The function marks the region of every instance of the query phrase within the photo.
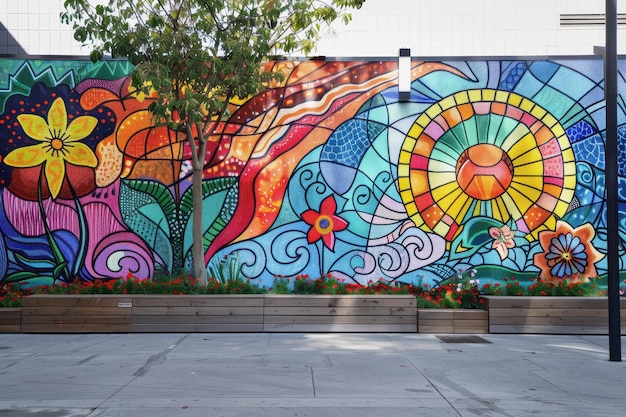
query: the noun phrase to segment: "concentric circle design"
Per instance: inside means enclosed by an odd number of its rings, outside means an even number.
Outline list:
[[[418,117],[404,141],[400,155],[398,170],[398,182],[400,193],[408,214],[416,225],[452,241],[457,236],[465,222],[476,216],[487,216],[506,223],[512,219],[520,230],[530,239],[535,239],[541,230],[554,228],[557,218],[564,216],[573,197],[576,184],[576,170],[573,150],[564,130],[555,117],[531,100],[511,92],[489,89],[465,90],[449,96],[434,104]]]
[[[471,197],[481,200],[489,200],[497,197],[503,194],[511,183],[513,176],[513,166],[508,155],[501,149],[491,144],[478,144],[471,147],[462,154],[457,164],[456,172],[457,180],[462,189]]]

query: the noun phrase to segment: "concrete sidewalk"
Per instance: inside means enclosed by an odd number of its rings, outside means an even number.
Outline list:
[[[542,416],[559,417],[622,416],[626,414],[626,362],[608,362],[608,337],[494,335],[458,336],[442,342],[442,336],[418,334],[164,334],[46,335],[2,334],[0,338],[0,417],[60,417],[79,416],[102,417],[229,417],[233,416],[250,417],[355,417]]]

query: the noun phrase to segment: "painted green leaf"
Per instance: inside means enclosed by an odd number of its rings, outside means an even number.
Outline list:
[[[14,283],[26,281],[26,280],[40,277],[40,274],[34,272],[28,271],[20,271],[7,275],[1,282],[4,284]]]
[[[119,61],[115,60],[111,61],[107,60],[103,60],[95,64],[84,65],[77,73],[78,82],[87,79],[94,79],[113,80],[124,77],[132,72],[134,68],[128,61]]]
[[[52,276],[55,281],[61,279],[61,278],[66,271],[67,266],[67,262],[63,262],[58,265],[55,266]],[[67,277],[70,278],[74,278],[72,277]]]
[[[237,179],[228,177],[215,179],[203,182],[203,241],[204,251],[211,244],[214,239],[224,228],[233,215],[236,207],[238,197],[237,190]],[[191,257],[192,239],[192,227],[190,218],[193,207],[193,196],[190,189],[183,196],[181,203],[181,215],[186,217],[185,250],[186,258]]]
[[[15,253],[15,258],[23,268],[33,270],[47,271],[51,271],[56,265],[54,261],[46,259],[32,259],[22,255],[18,253]]]
[[[471,219],[466,223],[461,232],[451,243],[450,256],[451,261],[469,257],[476,253],[483,245],[492,240],[489,234],[489,227],[501,227],[502,223],[493,219],[485,217],[476,217]]]
[[[62,84],[66,84],[72,88],[75,87],[74,72],[70,70],[63,70],[57,67],[62,65],[56,65],[50,61],[45,61],[44,64],[39,65],[40,61],[28,61],[4,60],[0,69],[0,73],[14,74],[7,77],[0,77],[0,79],[8,79],[8,86],[0,85],[0,112],[4,112],[6,100],[13,95],[17,94],[30,95],[31,87],[37,83],[43,83],[49,87],[54,87]],[[14,68],[15,65],[20,65],[19,68]],[[5,66],[10,66],[10,68],[5,68]]]
[[[161,208],[163,212],[168,218],[172,216],[176,208],[176,205],[173,197],[167,187],[160,183],[155,181],[135,180],[129,180],[122,183],[131,189],[132,189],[144,194],[150,195]]]
[[[120,212],[126,225],[149,244],[165,264],[166,268],[171,269],[173,261],[173,253],[171,241],[171,225],[176,209],[175,203],[168,189],[161,184],[153,181],[131,180],[122,182],[120,188]]]
[[[204,181],[202,185],[203,196],[203,200],[205,200],[209,197],[229,189],[237,182],[237,179],[233,177],[223,177]],[[191,189],[188,189],[184,194],[181,200],[180,206],[181,212],[185,215],[189,216],[193,209],[193,194]]]

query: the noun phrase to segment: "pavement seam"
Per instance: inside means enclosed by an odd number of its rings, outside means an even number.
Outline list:
[[[581,399],[556,385],[544,377],[531,370],[529,370],[529,372],[538,378],[544,381],[548,384],[553,387],[557,390],[574,399],[579,402],[583,402]]]
[[[188,333],[176,342],[166,348],[166,349],[159,353],[150,357],[143,366],[136,371],[133,375],[135,377],[139,377],[145,375],[155,364],[163,362],[168,354],[179,345],[187,338],[190,337]]]
[[[535,366],[539,368],[544,370],[545,371],[549,371],[549,369],[545,366],[544,366],[539,363],[535,361],[530,358],[522,358],[525,360]]]
[[[312,365],[310,368],[312,386],[312,390],[313,398],[316,398],[316,390],[314,374],[313,367]]]
[[[385,337],[402,357],[419,373],[422,375],[429,384],[437,393],[450,407],[460,417],[464,417],[460,412],[450,401],[438,388],[436,385],[410,358],[405,355],[403,351],[399,349],[396,345],[393,340],[392,341],[386,333]]]
[[[167,355],[168,354],[177,347],[190,336],[190,334],[186,334],[173,344],[169,346],[159,354],[151,356],[142,367],[137,370],[129,381],[102,401],[95,407],[90,410],[86,417],[90,417],[93,413],[101,411],[101,406],[126,388],[138,378],[143,376],[147,373],[149,369],[157,363],[162,363]]]

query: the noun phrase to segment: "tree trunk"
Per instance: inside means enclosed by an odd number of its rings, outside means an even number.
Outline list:
[[[193,245],[193,272],[194,278],[198,279],[201,285],[206,285],[208,281],[204,256],[203,231],[203,194],[202,190],[204,166],[206,158],[206,137],[204,136],[200,125],[198,125],[197,132],[197,146],[193,133],[191,124],[187,124],[187,131],[188,141],[191,148],[193,173],[192,178],[193,212],[192,223]]]
[[[207,285],[207,279],[206,266],[204,262],[203,227],[202,228],[203,218],[203,200],[202,191],[203,171],[202,167],[198,168],[194,166],[193,169],[192,186],[193,204],[193,217],[192,222],[193,244],[193,265],[194,277],[200,280],[201,285]]]

